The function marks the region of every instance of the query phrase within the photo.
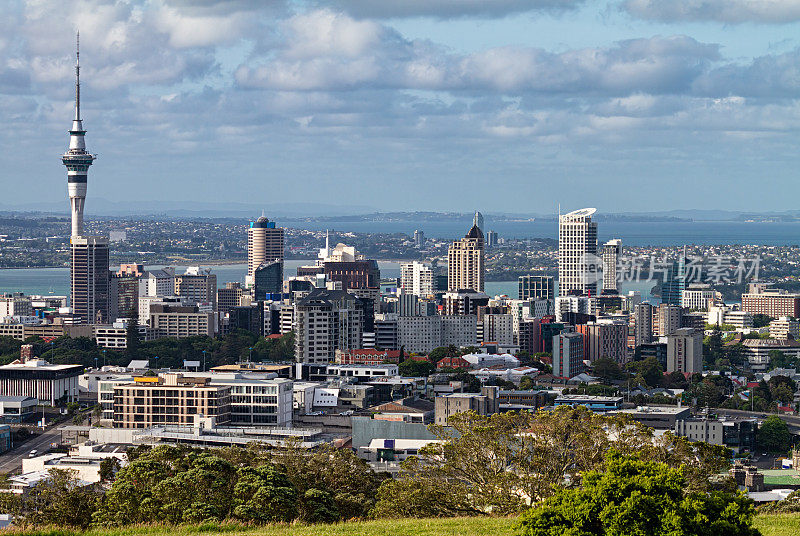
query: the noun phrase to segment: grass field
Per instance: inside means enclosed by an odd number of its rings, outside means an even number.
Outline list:
[[[158,526],[108,530],[96,530],[85,532],[63,530],[23,531],[10,530],[7,534],[24,534],[28,536],[77,536],[83,534],[90,536],[209,536],[217,535],[236,536],[510,536],[518,533],[516,518],[445,518],[441,519],[416,519],[386,520],[310,526],[297,525],[287,526],[274,526],[253,528],[234,525],[187,526],[178,528]],[[797,536],[800,532],[800,514],[788,515],[765,515],[757,517],[755,525],[765,536]]]

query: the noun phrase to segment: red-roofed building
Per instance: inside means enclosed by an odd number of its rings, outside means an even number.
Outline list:
[[[267,339],[279,339],[283,337],[285,335],[281,334],[270,334],[265,337]]]
[[[446,368],[452,368],[456,369],[461,368],[470,368],[471,366],[469,362],[464,359],[460,357],[448,357],[440,360],[437,364],[437,369]]]
[[[386,363],[399,363],[400,350],[356,349],[345,351],[336,350],[336,364],[376,365]]]
[[[748,389],[753,388],[757,388],[759,385],[759,383],[757,382],[749,382],[748,381],[747,386]]]

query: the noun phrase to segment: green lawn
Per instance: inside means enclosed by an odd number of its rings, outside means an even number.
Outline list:
[[[90,531],[86,533],[61,530],[30,532],[24,532],[28,536],[77,536],[82,533],[91,536],[211,536],[215,535],[238,536],[451,536],[510,536],[516,534],[516,518],[445,518],[441,519],[417,519],[385,520],[311,526],[276,526],[252,528],[233,525],[188,527],[175,528],[169,527],[136,527],[125,529]],[[755,524],[764,536],[797,536],[800,532],[800,514],[766,515],[758,516]],[[12,531],[8,534],[24,534],[22,531]]]

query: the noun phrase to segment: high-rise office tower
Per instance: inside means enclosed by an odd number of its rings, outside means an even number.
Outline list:
[[[618,261],[622,254],[622,243],[620,239],[612,239],[604,244],[602,251],[603,271],[603,291],[611,291],[615,292],[618,290],[617,269]]]
[[[425,238],[424,231],[417,229],[414,233],[414,241],[416,249],[422,249],[425,245]]]
[[[246,279],[246,286],[252,289],[256,269],[263,264],[284,260],[284,229],[276,227],[275,222],[270,221],[264,215],[251,222],[248,229],[248,271]]]
[[[483,233],[484,225],[484,218],[481,212],[476,211],[473,220],[473,226],[474,226],[478,227]]]
[[[499,240],[498,233],[494,231],[490,230],[485,233],[486,243],[486,247],[497,247]]]
[[[265,262],[255,270],[254,276],[253,295],[256,300],[265,300],[268,294],[278,294],[282,293],[283,281],[284,264],[282,260],[276,260],[271,262]]]
[[[60,157],[68,172],[68,191],[71,208],[71,303],[74,313],[83,323],[100,323],[110,321],[109,316],[109,249],[107,237],[84,237],[84,208],[87,189],[87,176],[88,170],[96,156],[86,151],[85,136],[80,110],[79,46],[76,46],[76,59],[75,114],[71,128],[69,150]]]
[[[81,323],[100,324],[111,322],[109,306],[109,295],[110,281],[108,240],[102,237],[92,237],[76,236],[71,238],[71,306],[75,315],[79,317]]]
[[[521,300],[542,299],[551,300],[555,299],[554,282],[553,277],[540,275],[523,275],[518,278],[519,282],[518,299]]]
[[[687,285],[686,276],[686,253],[684,248],[683,254],[676,260],[671,262],[667,269],[662,282],[662,303],[678,306],[682,305],[684,291]]]
[[[452,243],[448,250],[448,291],[454,291],[470,289],[481,293],[484,289],[484,237],[480,228],[475,222],[465,237]],[[477,220],[480,213],[476,213]]]
[[[558,259],[559,275],[559,295],[564,296],[570,294],[589,294],[593,296],[597,294],[597,224],[590,218],[597,210],[593,208],[585,208],[559,216],[559,255]]]

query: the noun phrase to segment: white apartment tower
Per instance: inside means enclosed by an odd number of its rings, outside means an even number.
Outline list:
[[[559,295],[564,296],[573,293],[593,296],[597,294],[597,224],[590,218],[597,210],[593,208],[585,208],[559,216],[559,255],[558,259],[559,275]]]
[[[412,261],[414,262],[401,265],[401,288],[405,294],[412,294],[421,297],[426,297],[432,295],[436,292],[434,271],[431,267],[423,263],[416,261]]]

